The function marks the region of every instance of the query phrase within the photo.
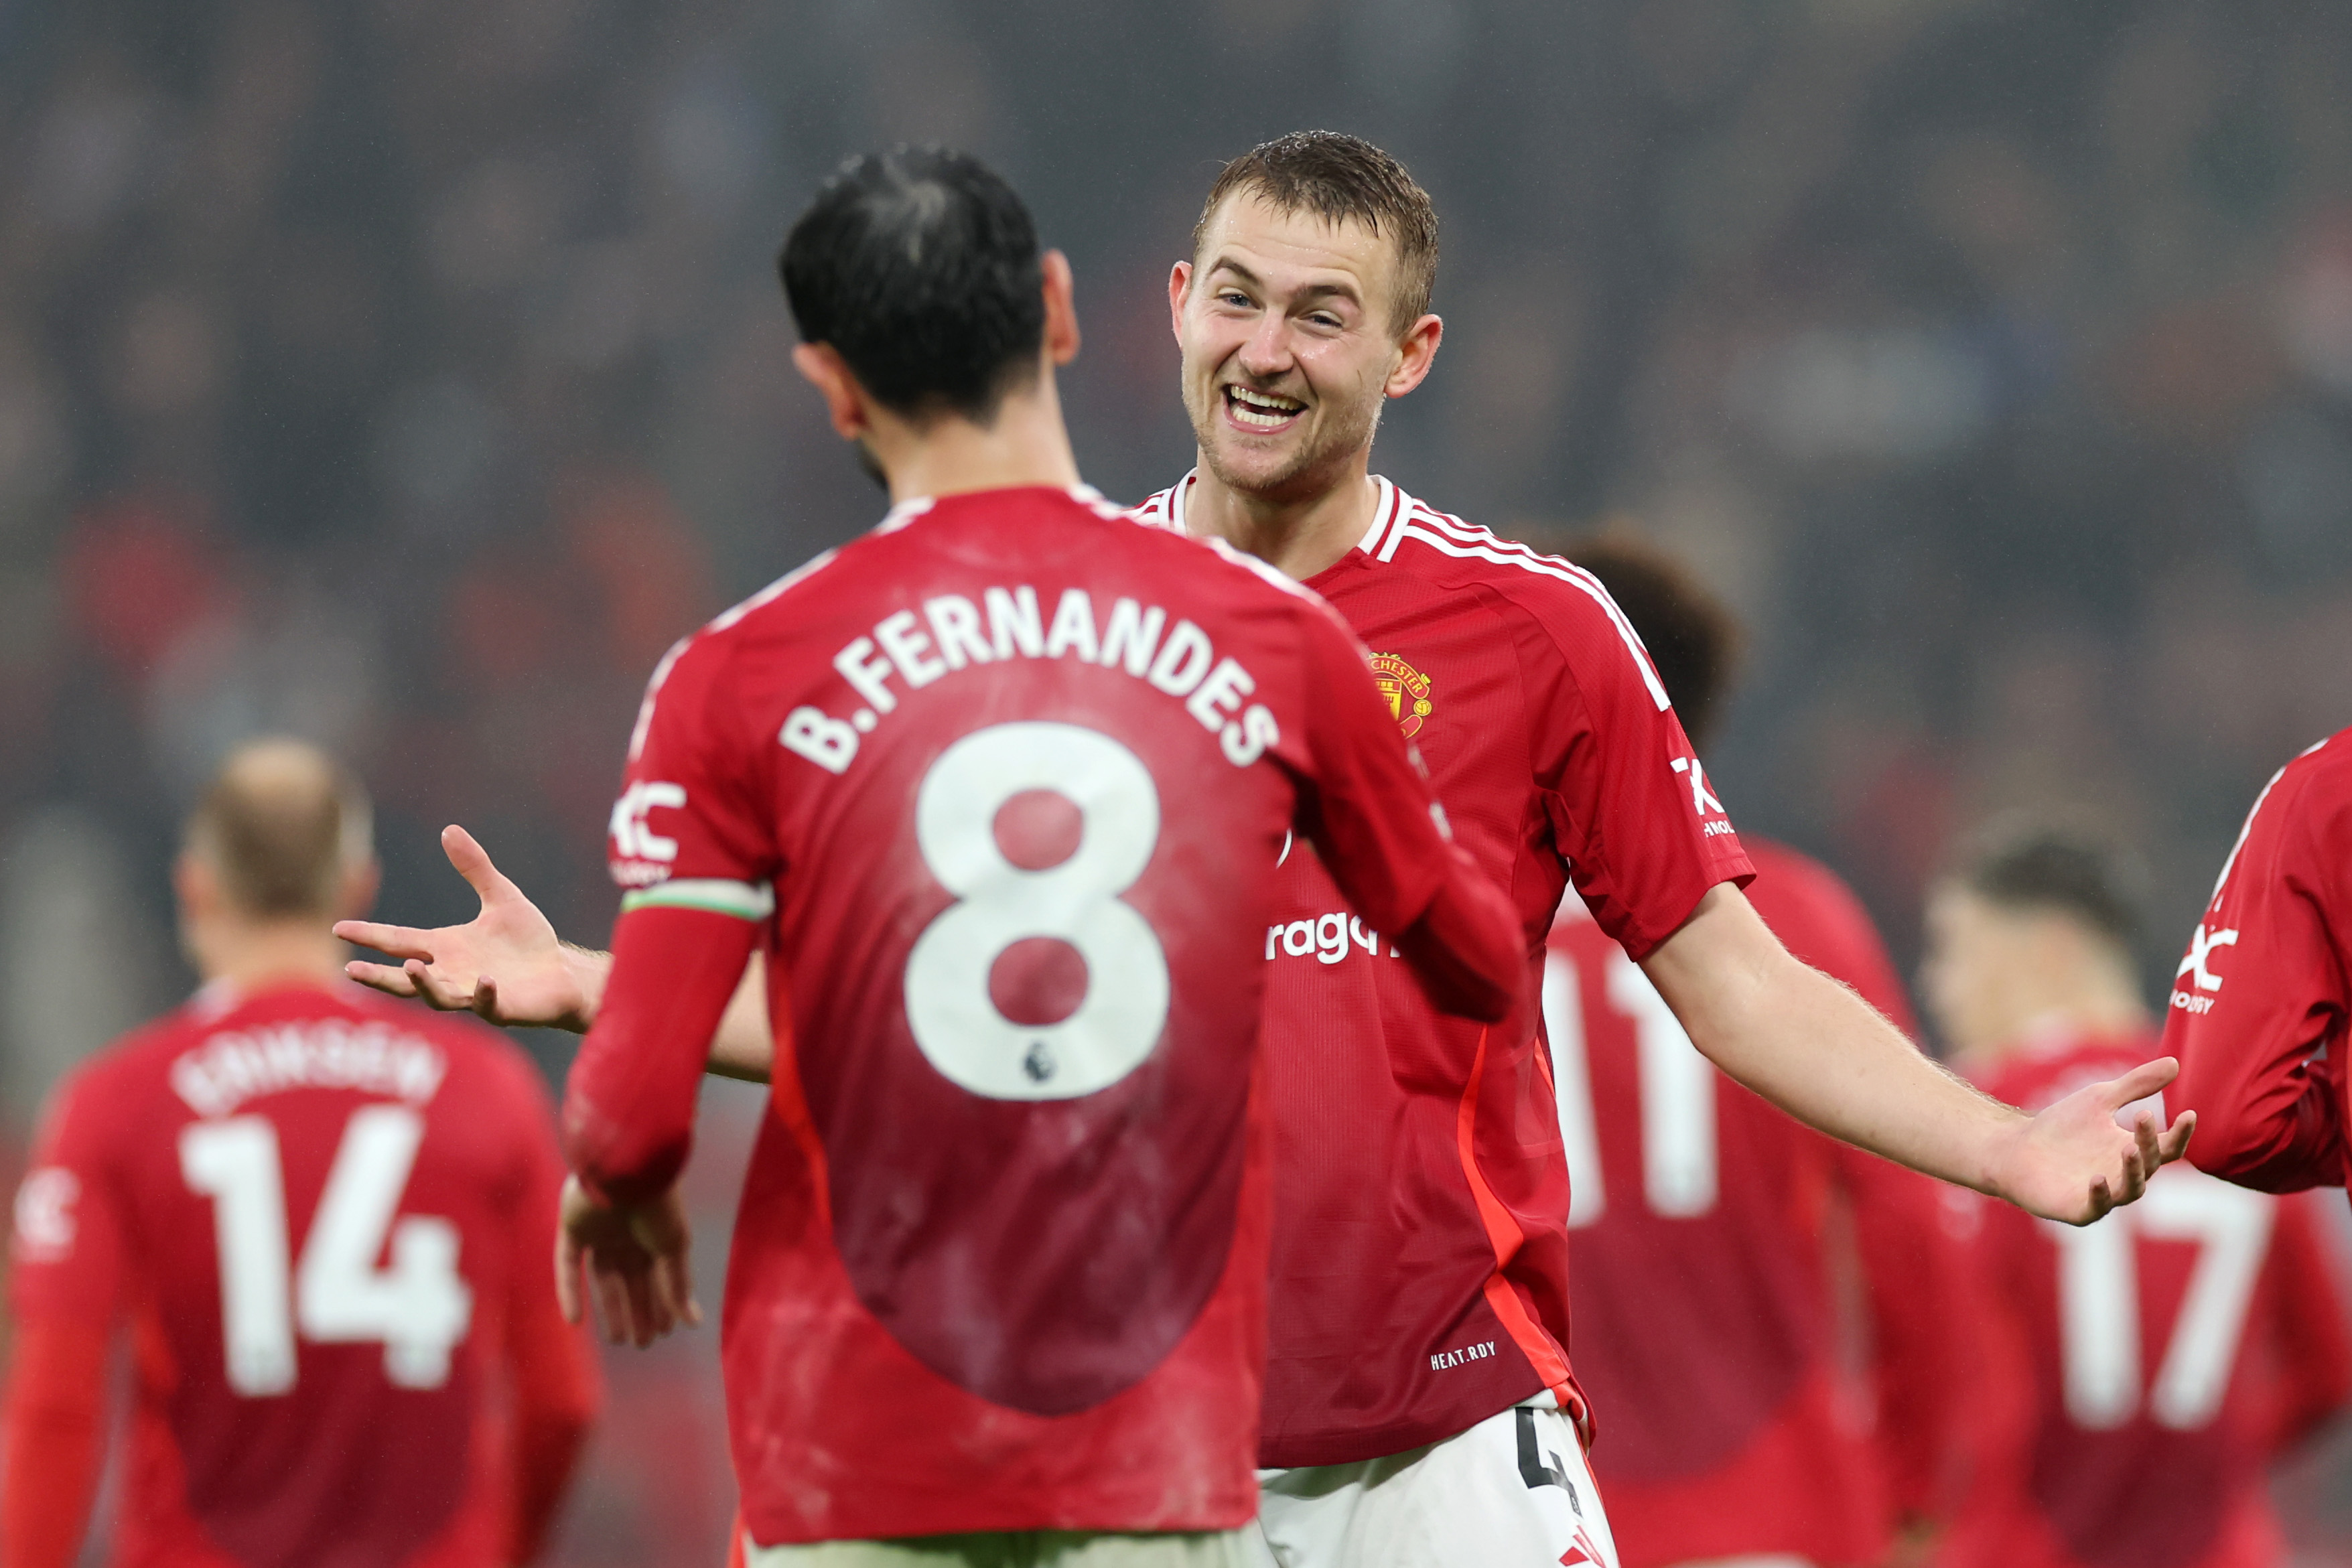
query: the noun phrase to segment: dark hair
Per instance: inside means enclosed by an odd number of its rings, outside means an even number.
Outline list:
[[[890,411],[917,421],[949,413],[984,425],[992,423],[1003,397],[1035,377],[1045,324],[1040,250],[1031,215],[1009,184],[972,156],[942,147],[902,148],[851,158],[828,180],[792,229],[779,256],[780,276],[802,338],[835,348],[866,391]]]
[[[1668,553],[1622,534],[1600,534],[1571,541],[1562,552],[1565,559],[1596,577],[1619,606],[1646,649],[1694,747],[1704,753],[1712,739],[1744,641],[1738,622],[1724,602]]]
[[[1392,310],[1392,330],[1400,336],[1429,309],[1438,262],[1438,223],[1431,199],[1396,159],[1359,137],[1326,131],[1294,132],[1259,145],[1225,164],[1212,186],[1192,233],[1192,256],[1198,261],[1212,217],[1227,195],[1244,189],[1285,214],[1310,212],[1331,225],[1352,221],[1393,241],[1398,259],[1398,288]]]
[[[186,830],[186,846],[215,867],[228,902],[247,915],[268,918],[311,916],[331,912],[343,872],[366,862],[372,854],[372,811],[358,781],[318,748],[289,738],[249,743],[233,754],[191,814]]]
[[[2073,917],[2128,950],[2140,933],[2146,872],[2135,856],[2090,826],[2039,815],[2014,813],[1994,819],[1966,840],[1949,874],[1958,884],[1988,902],[2009,908],[2053,910]]]

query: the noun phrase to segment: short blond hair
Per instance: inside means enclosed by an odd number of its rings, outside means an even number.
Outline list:
[[[317,915],[331,913],[344,875],[373,859],[372,808],[358,780],[326,753],[305,741],[275,737],[245,744],[230,756],[187,820],[185,848],[216,870],[227,902],[246,915],[265,919]]]
[[[1227,197],[1244,191],[1286,215],[1308,211],[1330,224],[1354,222],[1392,241],[1398,261],[1397,297],[1392,308],[1391,332],[1400,338],[1430,308],[1438,263],[1438,221],[1431,199],[1398,160],[1359,137],[1326,131],[1297,131],[1261,144],[1225,164],[1212,186],[1192,235],[1193,260],[1198,263],[1213,216]]]

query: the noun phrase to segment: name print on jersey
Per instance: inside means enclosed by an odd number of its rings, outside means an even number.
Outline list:
[[[1034,585],[985,587],[978,603],[965,594],[941,594],[923,601],[920,630],[916,611],[901,609],[836,653],[832,664],[865,703],[844,720],[806,704],[787,715],[778,738],[786,748],[835,774],[845,773],[856,758],[860,739],[899,706],[893,676],[911,692],[971,665],[1017,658],[1070,658],[1119,669],[1172,697],[1183,698],[1185,711],[1219,739],[1225,758],[1236,767],[1248,767],[1281,737],[1274,715],[1262,704],[1242,705],[1258,683],[1238,661],[1219,657],[1208,634],[1188,618],[1169,628],[1167,610],[1120,596],[1099,622],[1092,597],[1082,588],[1065,589],[1048,623]]]

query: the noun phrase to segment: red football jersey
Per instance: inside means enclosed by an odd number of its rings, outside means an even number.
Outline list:
[[[112,1561],[146,1568],[454,1568],[505,1563],[513,1494],[496,1393],[504,1364],[556,1359],[583,1414],[593,1402],[593,1353],[557,1315],[548,1262],[562,1170],[548,1100],[527,1057],[488,1029],[360,992],[295,984],[247,996],[215,986],[77,1070],[58,1091],[16,1203],[11,1301],[22,1321],[130,1318],[137,1386]]]
[[[2281,1449],[2343,1405],[2352,1383],[2343,1299],[2305,1198],[2287,1199],[2231,1185],[2183,1165],[2159,1171],[2140,1200],[2084,1228],[2041,1222],[2008,1206],[1973,1198],[1980,1227],[1972,1248],[1977,1301],[1965,1318],[1980,1325],[1969,1483],[1939,1557],[1939,1568],[2269,1568],[2285,1554],[2266,1488],[2270,1463]],[[2034,1111],[2088,1082],[2115,1077],[2154,1054],[2147,1039],[2085,1040],[2063,1037],[2039,1043],[1987,1075],[1988,1092]]]
[[[1183,1531],[1233,1528],[1254,1517],[1268,1197],[1256,1061],[1262,940],[1280,849],[1293,823],[1336,852],[1366,919],[1404,929],[1468,866],[1445,844],[1429,793],[1386,716],[1359,645],[1316,597],[1232,551],[1137,527],[1097,497],[1032,487],[903,505],[873,534],[803,569],[689,640],[656,675],[614,821],[612,869],[630,894],[616,944],[615,991],[631,967],[632,925],[684,907],[762,921],[780,1056],[736,1230],[723,1332],[733,1443],[749,1533],[762,1543],[1004,1529]],[[575,1159],[597,1181],[599,1127],[654,1118],[625,1064],[592,1032],[566,1108]]]
[[[1953,1360],[1939,1343],[1952,1267],[1934,1182],[1812,1131],[1722,1074],[1701,1056],[1638,966],[1571,901],[1552,932],[1543,998],[1571,1180],[1570,1254],[1577,1283],[1576,1364],[1603,1430],[1591,1457],[1624,1568],[1784,1552],[1821,1565],[1882,1562],[1900,1512],[1926,1511],[1952,1400]],[[1752,904],[1794,955],[1847,984],[1907,1032],[1916,1032],[1902,986],[1860,901],[1823,866],[1780,845],[1750,839]],[[1868,1309],[1869,1382],[1859,1381],[1853,1324],[1842,1322],[1839,1286],[1859,1260]]]
[[[2179,967],[2169,998],[2164,1045],[2183,1065],[2171,1099],[2199,1114],[2188,1158],[2200,1169],[2269,1192],[2347,1184],[2345,1059],[2347,1018],[2352,1018],[2352,729],[2311,747],[2278,772],[2258,797]]]
[[[1434,1012],[1367,914],[1357,918],[1314,856],[1293,850],[1260,956],[1270,967],[1265,1023],[1277,1137],[1276,1215],[1263,1465],[1286,1467],[1362,1461],[1441,1439],[1547,1390],[1581,1422],[1584,1406],[1568,1368],[1567,1174],[1538,1019],[1507,1037]],[[1359,547],[1309,581],[1367,643],[1392,715],[1425,760],[1458,840],[1513,897],[1535,981],[1547,931],[1570,879],[1608,933],[1643,956],[1681,925],[1713,884],[1750,875],[1748,864],[1632,627],[1590,573],[1432,510],[1382,478],[1374,522]],[[1181,532],[1190,477],[1137,509],[1140,520]]]

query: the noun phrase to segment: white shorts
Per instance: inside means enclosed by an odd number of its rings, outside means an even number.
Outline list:
[[[746,1568],[1248,1568],[1255,1545],[1254,1527],[1240,1531],[1177,1534],[1111,1533],[1047,1531],[987,1532],[878,1541],[839,1541],[761,1547],[744,1537]]]
[[[1445,1440],[1388,1458],[1349,1464],[1261,1471],[1260,1542],[1253,1560],[1257,1568],[1619,1568],[1612,1537],[1574,1427],[1558,1410],[1520,1405]]]

